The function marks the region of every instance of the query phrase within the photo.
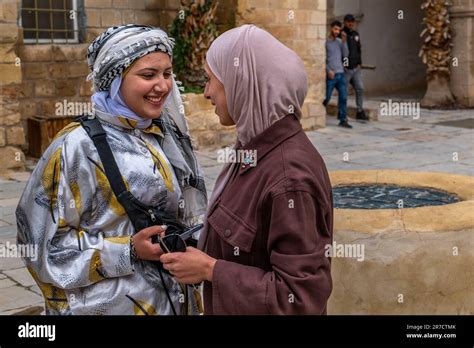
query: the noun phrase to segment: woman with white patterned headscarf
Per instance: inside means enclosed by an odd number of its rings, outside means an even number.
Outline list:
[[[162,253],[159,245],[151,243],[151,237],[164,232],[165,227],[155,226],[136,231],[124,208],[115,196],[104,170],[104,165],[93,142],[79,122],[73,122],[59,133],[43,155],[31,176],[17,208],[18,244],[38,246],[38,258],[24,258],[29,270],[43,292],[47,314],[194,314],[199,312],[200,298],[196,291],[183,305],[186,286],[178,283],[171,274],[161,271],[156,262]],[[159,207],[164,214],[175,217],[177,222],[190,226],[201,222],[206,209],[207,199],[203,178],[190,142],[181,99],[172,71],[172,56],[173,40],[158,28],[130,24],[109,28],[90,45],[87,56],[94,88],[92,117],[96,117],[103,128],[124,183],[135,198],[145,205]]]

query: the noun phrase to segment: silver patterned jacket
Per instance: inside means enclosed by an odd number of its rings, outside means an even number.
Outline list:
[[[46,314],[89,314],[93,315],[116,314],[158,315],[174,314],[156,265],[147,261],[139,260],[132,262],[130,256],[130,236],[135,232],[130,220],[112,192],[96,149],[92,141],[79,123],[72,123],[59,133],[45,152],[34,170],[17,207],[18,244],[38,245],[38,260],[25,258],[26,265],[44,294]],[[190,168],[189,158],[196,159],[191,149],[183,149],[183,144],[174,144],[170,135],[173,123],[164,111],[161,117],[168,126],[164,128],[153,125],[145,129],[135,129],[132,121],[95,110],[107,134],[107,138],[125,183],[134,196],[144,204],[158,206],[179,217],[180,221],[192,226],[201,221],[205,212],[207,200],[203,179],[198,190],[187,183],[186,170]],[[180,314],[197,314],[201,305],[198,291],[184,291],[185,287],[163,272],[163,278],[175,310]],[[184,308],[186,294],[190,304]],[[164,149],[166,145],[170,148],[166,157]],[[198,169],[197,162],[192,165]]]

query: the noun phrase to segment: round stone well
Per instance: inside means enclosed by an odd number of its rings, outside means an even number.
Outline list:
[[[328,314],[474,314],[474,177],[442,173],[416,172],[393,170],[370,170],[366,171],[335,171],[330,173],[335,199],[334,242],[329,251],[332,261],[333,290],[328,305]],[[413,192],[405,192],[405,188],[415,188]]]

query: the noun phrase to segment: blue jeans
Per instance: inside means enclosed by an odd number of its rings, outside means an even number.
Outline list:
[[[357,111],[359,112],[363,111],[363,95],[364,89],[362,75],[362,71],[360,67],[357,67],[353,69],[346,69],[345,75],[346,79],[346,81],[347,87],[350,83],[354,87],[356,98]]]
[[[347,108],[347,90],[346,81],[344,73],[337,73],[331,81],[327,76],[326,79],[326,98],[324,102],[325,105],[328,104],[331,98],[334,88],[338,91],[338,119],[343,122],[346,118]]]

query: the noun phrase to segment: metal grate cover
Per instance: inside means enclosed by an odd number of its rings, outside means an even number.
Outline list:
[[[455,195],[431,188],[413,187],[404,187],[396,185],[380,184],[374,185],[353,185],[337,186],[333,188],[334,204],[334,208],[351,209],[386,209],[409,208],[428,206],[436,206],[459,202],[459,198]]]

